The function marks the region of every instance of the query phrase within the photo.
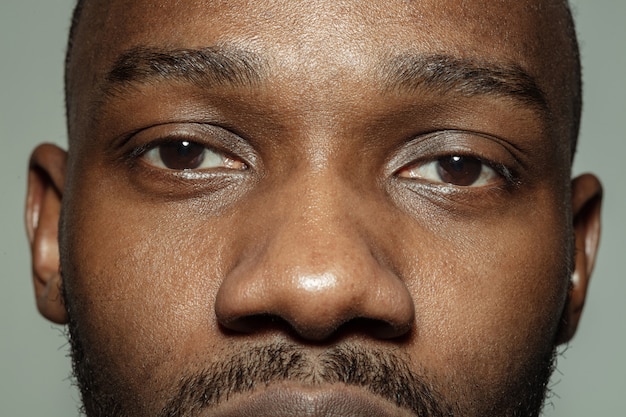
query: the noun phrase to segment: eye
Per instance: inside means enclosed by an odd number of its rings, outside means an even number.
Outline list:
[[[446,184],[465,187],[479,187],[489,185],[500,178],[499,174],[492,168],[479,159],[474,157],[455,155],[450,155],[433,160],[420,162],[401,169],[397,175],[402,178],[419,179],[433,183]]]
[[[200,143],[184,140],[161,143],[149,149],[142,155],[142,159],[151,165],[160,168],[172,170],[200,170],[218,168],[225,168],[237,170],[243,170],[247,169],[246,163],[230,157],[223,153],[208,148]]]

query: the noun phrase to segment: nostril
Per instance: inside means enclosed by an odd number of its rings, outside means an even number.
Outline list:
[[[278,315],[272,314],[256,314],[252,315],[237,317],[230,319],[220,319],[219,324],[224,328],[228,330],[246,334],[253,333],[260,333],[269,331],[290,332],[294,331],[289,323]]]
[[[260,334],[266,332],[274,332],[292,335],[295,339],[304,339],[310,342],[330,342],[347,335],[366,335],[381,339],[394,339],[407,336],[411,329],[411,322],[398,326],[383,320],[359,317],[335,324],[337,325],[314,326],[287,319],[275,314],[257,314],[234,318],[230,320],[220,320],[221,326],[228,330],[245,334]]]
[[[264,252],[262,256],[251,257],[246,261],[242,261],[225,276],[216,295],[214,307],[217,320],[223,329],[246,334],[254,334],[281,331],[313,343],[334,339],[342,334],[356,332],[380,339],[391,339],[400,337],[411,330],[415,317],[413,298],[403,280],[375,259],[366,245],[353,247],[360,240],[351,240],[341,247],[307,249],[297,246],[298,250],[286,249],[282,243]]]
[[[343,327],[341,321],[336,325],[330,324],[327,320],[324,325],[315,325],[311,323],[302,323],[295,319],[286,318],[276,314],[254,314],[252,315],[242,316],[229,319],[223,319],[219,320],[220,325],[224,328],[228,330],[246,334],[259,334],[267,332],[278,332],[291,335],[295,338],[316,342],[329,338],[339,327]]]
[[[359,317],[349,321],[342,326],[339,332],[344,333],[366,334],[381,339],[394,339],[408,336],[410,334],[412,327],[412,322],[407,321],[400,324],[394,324],[383,320],[368,318],[363,318]]]
[[[296,336],[311,342],[332,342],[342,337],[350,335],[362,335],[383,340],[402,338],[410,333],[412,326],[412,322],[404,324],[399,326],[383,320],[371,318],[358,317],[339,322],[326,321],[327,325],[323,326],[315,326],[310,323],[306,324],[301,324],[291,321],[288,322],[290,328],[294,331]]]
[[[277,316],[266,314],[257,314],[259,315],[254,315],[239,317],[235,317],[231,318],[227,317],[221,317],[219,321],[220,325],[226,329],[242,333],[253,333],[266,326],[274,324],[278,320]]]

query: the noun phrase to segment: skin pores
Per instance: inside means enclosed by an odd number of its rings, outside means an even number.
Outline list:
[[[290,415],[296,404],[315,416],[345,401],[345,416],[369,409],[375,414],[535,415],[541,403],[555,344],[569,337],[561,322],[571,314],[567,301],[572,269],[581,264],[573,255],[574,194],[590,200],[595,191],[570,190],[570,89],[569,53],[556,66],[550,55],[569,47],[564,33],[548,29],[564,19],[562,7],[518,1],[485,5],[479,2],[205,2],[110,2],[86,5],[70,64],[70,145],[61,219],[61,268],[74,345],[75,365],[88,413],[103,407],[109,414],[154,416],[177,405],[179,413]],[[371,376],[388,373],[387,385],[419,387],[389,395]],[[215,409],[206,396],[219,390],[226,392]],[[216,384],[191,390],[180,381]],[[412,411],[407,402],[423,400]],[[343,378],[347,369],[359,375]]]

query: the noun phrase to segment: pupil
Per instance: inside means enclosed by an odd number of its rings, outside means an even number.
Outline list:
[[[438,172],[441,180],[447,183],[460,186],[469,186],[476,182],[479,178],[482,171],[482,164],[478,159],[459,156],[452,156],[439,159]]]
[[[196,143],[184,141],[161,144],[159,148],[159,155],[163,163],[167,168],[176,170],[193,169],[197,168],[202,162],[204,158],[204,147]]]

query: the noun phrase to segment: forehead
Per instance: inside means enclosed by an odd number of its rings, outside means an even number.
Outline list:
[[[407,49],[452,54],[465,57],[488,57],[492,60],[512,61],[532,72],[541,73],[548,46],[554,43],[555,31],[550,29],[558,20],[561,8],[555,2],[501,1],[490,2],[461,0],[385,1],[328,1],[322,0],[302,2],[282,1],[213,1],[201,0],[152,2],[114,0],[105,2],[88,2],[78,36],[77,55],[88,58],[95,71],[109,64],[123,51],[138,46],[201,47],[224,44],[244,44],[246,49],[256,49],[294,64],[316,64],[320,58],[325,67],[334,63],[356,65],[369,53]]]
[[[436,0],[410,1],[403,0],[373,1],[320,0],[303,2],[281,1],[216,1],[200,0],[155,2],[139,0],[130,2],[122,0],[100,1],[87,2],[77,33],[68,74],[70,99],[70,127],[80,122],[71,108],[83,109],[96,99],[97,88],[120,56],[137,47],[177,49],[184,48],[227,47],[253,52],[267,61],[272,69],[271,75],[280,89],[290,82],[292,87],[320,91],[319,86],[334,87],[336,92],[375,81],[372,68],[380,65],[387,58],[409,52],[413,54],[438,54],[490,64],[518,67],[535,79],[538,87],[546,93],[549,105],[565,114],[569,105],[563,93],[570,81],[567,62],[561,59],[559,65],[555,65],[555,51],[564,51],[567,44],[565,30],[554,30],[555,26],[564,28],[564,3],[559,1],[533,1],[505,0],[493,1],[451,0],[444,2]]]
[[[440,50],[460,54],[496,55],[522,61],[543,51],[554,31],[549,30],[556,20],[559,7],[552,2],[498,1],[491,2],[459,0],[385,1],[328,1],[322,0],[302,2],[282,1],[222,1],[190,0],[184,2],[114,1],[90,4],[94,7],[87,7],[83,35],[87,35],[103,49],[105,60],[107,55],[139,43],[167,44],[171,46],[204,46],[208,43],[231,42],[242,42],[279,51],[298,49],[333,48],[335,52],[358,47],[407,47]]]

